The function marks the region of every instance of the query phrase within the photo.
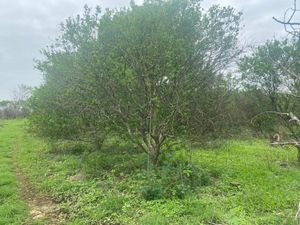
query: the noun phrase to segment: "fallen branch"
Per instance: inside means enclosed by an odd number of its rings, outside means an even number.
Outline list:
[[[284,113],[273,111],[265,111],[255,116],[251,119],[251,123],[253,123],[253,120],[259,116],[263,114],[274,114],[287,116],[289,120],[287,121],[290,123],[296,123],[300,128],[300,119],[291,112],[289,113]],[[273,140],[272,144],[271,142],[271,146],[277,146],[275,145],[281,146],[288,145],[292,145],[296,147],[298,151],[298,160],[297,160],[300,165],[300,141],[290,141],[284,142],[278,141],[281,139],[277,139],[277,141],[275,140]],[[299,140],[299,137],[296,137],[297,140]]]
[[[288,145],[300,146],[300,142],[295,142],[297,141],[293,142],[272,142],[271,144],[272,146],[275,145],[283,146]]]

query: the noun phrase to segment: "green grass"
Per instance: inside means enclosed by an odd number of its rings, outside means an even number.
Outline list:
[[[75,151],[52,151],[45,142],[28,134],[24,127],[25,122],[17,120],[6,124],[1,133],[1,149],[7,149],[1,152],[1,166],[6,167],[5,171],[11,171],[4,175],[0,174],[0,184],[11,185],[11,188],[0,190],[0,195],[13,195],[12,201],[17,202],[16,185],[11,168],[11,153],[8,147],[12,142],[14,137],[18,137],[17,161],[29,178],[38,188],[51,194],[53,198],[60,206],[61,210],[68,214],[68,219],[64,224],[139,224],[143,225],[196,224],[256,225],[290,225],[297,224],[294,218],[300,198],[300,170],[296,163],[296,149],[271,148],[263,140],[243,141],[230,141],[215,149],[193,149],[187,152],[183,150],[180,154],[192,154],[193,162],[204,170],[208,171],[211,181],[209,185],[199,187],[193,192],[188,193],[184,199],[172,198],[147,201],[141,196],[141,188],[145,180],[146,156],[132,151],[125,153],[129,146],[123,143],[112,143],[105,147],[106,152],[82,153]],[[19,220],[10,218],[10,207],[6,207],[6,220]],[[237,182],[241,185],[237,188],[230,183]],[[0,209],[0,222],[4,211]],[[288,167],[281,167],[281,163],[286,163]],[[19,217],[13,216],[12,218],[23,218],[21,212]],[[24,213],[24,207],[19,211]],[[18,204],[8,204],[13,206]]]
[[[18,225],[25,221],[28,212],[26,206],[21,199],[17,182],[14,172],[13,163],[13,152],[15,135],[14,131],[14,127],[19,124],[15,123],[10,123],[8,126],[7,122],[0,122],[1,125],[0,130],[0,225],[14,224]]]

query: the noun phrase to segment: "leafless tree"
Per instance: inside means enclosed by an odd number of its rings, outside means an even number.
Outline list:
[[[3,106],[1,107],[0,108],[0,118],[11,119],[20,117],[24,117],[28,114],[30,110],[29,109],[26,105],[26,103],[32,92],[32,88],[28,86],[24,85],[20,85],[13,93],[13,99],[10,101],[3,101],[6,103],[1,105]]]

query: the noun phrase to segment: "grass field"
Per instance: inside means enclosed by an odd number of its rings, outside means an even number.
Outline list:
[[[290,225],[297,224],[295,216],[300,198],[300,170],[296,163],[296,149],[271,148],[263,140],[243,141],[228,141],[218,148],[210,149],[202,149],[194,147],[188,150],[179,150],[177,158],[188,155],[207,177],[203,178],[205,185],[201,185],[192,191],[187,191],[184,198],[173,197],[172,193],[168,198],[162,197],[147,201],[143,195],[143,188],[148,180],[146,169],[147,156],[137,153],[133,150],[129,151],[130,146],[118,141],[112,141],[105,146],[103,152],[84,153],[85,146],[68,143],[50,147],[43,141],[30,135],[25,128],[25,121],[16,120],[3,122],[4,126],[0,128],[0,224],[22,224],[28,214],[27,208],[21,200],[13,167],[13,159],[32,183],[39,190],[50,195],[54,202],[67,217],[61,224],[129,224],[154,225],[181,224],[234,225]],[[161,183],[156,178],[149,183],[154,187],[160,187]]]
[[[13,155],[15,140],[15,128],[17,125],[19,130],[19,124],[15,122],[11,123],[3,122],[0,121],[0,224],[2,225],[13,224],[17,225],[21,224],[26,220],[27,212],[27,208],[25,204],[21,199],[14,170],[13,161]]]

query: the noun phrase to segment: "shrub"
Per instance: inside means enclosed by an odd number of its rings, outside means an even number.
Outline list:
[[[105,215],[107,216],[112,214],[114,213],[118,213],[123,210],[122,209],[122,208],[125,202],[125,198],[123,196],[119,196],[114,194],[110,194],[102,201],[101,206],[101,208],[105,211]]]
[[[94,148],[92,144],[86,142],[80,141],[61,140],[53,143],[51,143],[51,150],[53,153],[68,154],[81,154],[85,152],[90,152],[94,150]]]
[[[185,197],[189,193],[190,193],[200,186],[208,186],[211,182],[210,173],[206,170],[200,168],[189,162],[185,156],[180,154],[176,155],[176,154],[168,160],[164,160],[164,164],[159,168],[155,170],[148,171],[145,177],[145,181],[141,189],[141,194],[145,200],[152,200],[166,198],[177,198],[181,199]]]
[[[144,168],[146,167],[146,163],[145,159],[144,154],[111,154],[107,152],[104,153],[100,152],[94,152],[86,156],[86,157],[83,161],[83,168],[86,175],[94,177],[101,176],[107,171],[112,172],[116,175],[123,173],[130,174],[138,169]]]

